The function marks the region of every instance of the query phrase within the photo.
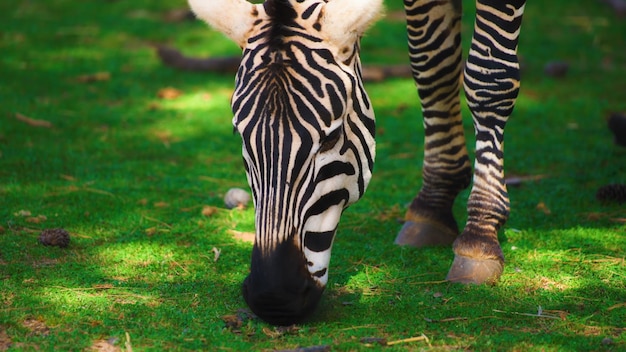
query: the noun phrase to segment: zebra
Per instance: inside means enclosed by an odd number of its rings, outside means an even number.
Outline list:
[[[249,274],[242,285],[242,295],[252,312],[270,324],[285,325],[301,322],[315,310],[328,280],[331,251],[340,217],[346,208],[363,196],[371,178],[375,157],[375,117],[372,104],[363,86],[359,53],[361,36],[381,15],[384,0],[266,0],[260,5],[241,0],[189,0],[190,7],[197,16],[238,44],[243,51],[231,102],[234,129],[241,136],[243,161],[254,201],[256,230]],[[409,59],[422,108],[425,139],[422,187],[408,208],[405,222],[394,241],[398,244],[415,246],[452,245],[455,256],[447,277],[450,282],[488,284],[497,282],[503,270],[504,257],[496,235],[509,215],[509,202],[503,172],[503,132],[519,91],[519,69],[517,47],[525,0],[478,0],[474,30],[468,57],[464,64],[461,51],[461,0],[405,0]],[[461,118],[460,91],[462,82],[475,127],[476,149],[473,171],[467,152]],[[473,183],[467,206],[468,219],[461,233],[452,213],[452,205],[458,194]]]

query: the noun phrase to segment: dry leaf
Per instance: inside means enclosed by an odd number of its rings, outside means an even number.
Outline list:
[[[120,352],[121,350],[120,348],[116,346],[112,343],[111,339],[107,340],[100,340],[94,341],[93,345],[89,348],[90,351],[105,352]]]
[[[541,202],[537,204],[536,209],[542,212],[547,215],[549,215],[551,214],[551,210],[548,208],[544,202]]]
[[[153,205],[154,207],[159,208],[164,208],[169,207],[169,203],[161,201],[157,202],[156,201]]]
[[[70,175],[67,175],[61,174],[60,177],[65,180],[73,182],[77,181],[76,180],[76,178]]]
[[[0,330],[0,351],[5,351],[9,349],[10,346],[11,348],[12,342],[12,341],[10,337],[7,334],[5,330]]]
[[[545,310],[542,312],[547,313],[551,314],[549,315],[557,316],[562,320],[566,320],[569,314],[567,311],[557,310]]]
[[[106,81],[110,80],[111,76],[109,72],[96,72],[96,73],[81,75],[75,78],[77,79],[75,80],[81,83],[89,83],[93,82]]]
[[[295,325],[284,326],[280,326],[276,328],[277,331],[283,333],[281,334],[286,334],[295,335],[299,333],[301,329],[299,326],[294,324]]]
[[[15,213],[14,212],[14,216],[19,217],[31,216],[32,215],[30,211],[26,210],[21,210]]]
[[[158,91],[157,95],[159,98],[168,100],[175,99],[182,95],[181,91],[175,88],[171,87],[165,87],[167,88],[163,88]]]
[[[403,219],[404,217],[404,210],[400,208],[401,207],[397,204],[396,204],[391,207],[386,209],[383,209],[380,213],[376,215],[376,219],[381,222],[385,222],[398,219]]]
[[[212,216],[218,212],[218,208],[213,206],[204,206],[201,212],[202,215],[206,217]]]
[[[147,229],[146,228],[145,232],[147,236],[151,236],[155,234],[157,232],[157,228],[155,227],[151,227]]]
[[[140,199],[137,203],[137,204],[141,205],[145,205],[143,206],[147,205],[148,201],[146,198],[144,198]]]
[[[254,243],[255,237],[255,233],[247,232],[242,232],[234,230],[228,230],[228,231],[233,237],[235,239],[243,241],[243,242]]]
[[[163,17],[166,22],[181,22],[186,20],[195,19],[195,15],[188,9],[190,8],[182,8],[178,9],[174,9],[169,11],[165,13]]]
[[[23,322],[23,326],[30,330],[33,334],[45,336],[49,334],[50,330],[48,326],[43,322],[39,320],[35,319],[27,319]]]
[[[31,126],[36,127],[50,128],[53,126],[51,122],[45,120],[35,119],[26,116],[19,113],[15,113],[15,118],[20,121],[25,123]]]
[[[175,140],[172,136],[172,132],[170,131],[164,130],[166,131],[158,131],[154,132],[154,136],[160,141],[168,147]]]
[[[232,330],[237,329],[239,329],[243,324],[243,320],[237,315],[224,315],[226,316],[222,316],[222,320],[223,320],[227,328]]]
[[[25,220],[26,222],[31,223],[38,224],[46,221],[47,219],[48,218],[44,215],[38,215],[34,217],[27,217]]]
[[[601,213],[595,212],[589,212],[591,213],[586,213],[585,215],[588,220],[595,221],[599,220],[606,216],[606,215]]]
[[[283,333],[275,329],[271,329],[267,327],[263,327],[262,330],[263,333],[267,336],[274,339],[279,337],[283,335]]]

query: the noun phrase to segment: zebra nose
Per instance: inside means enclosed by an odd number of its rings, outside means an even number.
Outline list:
[[[298,282],[288,279],[270,283],[264,280],[258,280],[251,274],[244,281],[242,289],[244,298],[253,313],[265,321],[273,325],[284,326],[295,324],[301,322],[310,316],[317,306],[324,289],[311,279],[302,279]]]

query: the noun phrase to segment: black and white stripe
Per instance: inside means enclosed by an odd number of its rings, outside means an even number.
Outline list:
[[[252,255],[251,271],[243,286],[244,297],[253,311],[267,321],[277,324],[292,324],[313,311],[327,282],[331,249],[341,214],[345,208],[363,195],[370,180],[375,156],[375,127],[373,110],[363,86],[359,56],[359,38],[380,12],[383,0],[267,0],[262,4],[254,5],[244,0],[188,0],[197,15],[224,33],[243,48],[242,62],[237,74],[232,102],[233,122],[243,141],[242,153],[255,204],[256,239]],[[396,239],[396,243],[416,246],[454,244],[455,258],[448,276],[449,281],[478,283],[495,281],[500,276],[504,259],[497,238],[497,232],[507,219],[510,207],[503,174],[503,132],[519,90],[519,68],[516,51],[525,0],[477,0],[477,12],[471,48],[464,69],[461,45],[461,0],[404,0],[411,67],[422,106],[425,135],[423,186],[407,211],[406,222]],[[462,82],[476,130],[476,152],[473,186],[468,205],[468,222],[460,234],[451,208],[459,192],[470,185],[472,172],[462,125],[460,95]]]
[[[264,10],[270,16],[257,22],[258,30],[249,38],[243,53],[241,65],[236,77],[236,86],[232,101],[235,127],[242,137],[244,161],[255,201],[257,234],[256,245],[262,253],[269,255],[277,245],[296,236],[307,261],[310,273],[322,284],[326,282],[331,248],[340,215],[345,208],[363,195],[370,177],[374,159],[374,119],[372,107],[361,83],[357,41],[345,49],[345,60],[338,62],[325,40],[323,32],[323,1],[303,1],[299,3],[279,0],[265,2]]]

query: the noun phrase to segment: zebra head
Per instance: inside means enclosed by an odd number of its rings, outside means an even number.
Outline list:
[[[327,283],[331,248],[340,217],[344,209],[362,196],[370,180],[375,154],[374,129],[374,113],[362,83],[359,53],[359,41],[366,28],[379,16],[383,0],[267,0],[262,4],[252,4],[244,0],[188,0],[196,15],[224,33],[243,48],[242,60],[236,76],[235,89],[232,99],[233,123],[243,142],[242,152],[248,181],[254,195],[256,236],[252,254],[250,274],[243,283],[243,296],[253,312],[270,323],[284,325],[300,321],[314,310]]]

